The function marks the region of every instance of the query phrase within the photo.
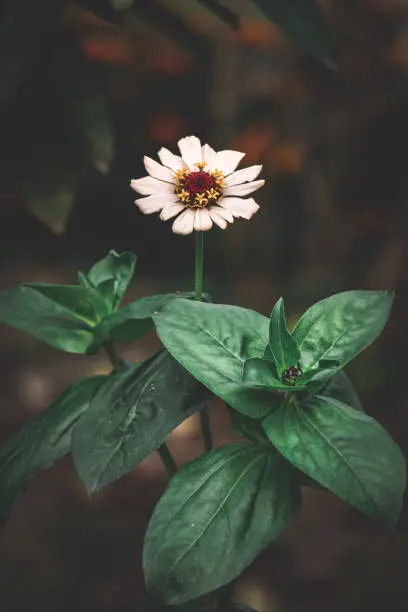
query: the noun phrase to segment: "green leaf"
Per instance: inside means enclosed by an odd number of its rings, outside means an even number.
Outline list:
[[[280,379],[276,378],[274,365],[267,360],[259,357],[249,358],[244,364],[243,371],[243,379],[246,384],[253,386],[259,386],[276,390],[283,391],[293,390],[294,388],[283,383]]]
[[[352,383],[345,373],[344,371],[339,371],[330,379],[320,392],[320,395],[336,400],[358,411],[364,411],[362,405],[355,389]]]
[[[161,445],[174,428],[195,412],[203,408],[210,395],[206,389],[197,383],[164,349],[143,362],[125,371],[111,375],[106,383],[95,396],[88,410],[78,422],[73,435],[73,458],[78,471],[89,492],[92,493],[117,480],[130,471]]]
[[[300,357],[300,352],[296,341],[288,330],[286,324],[284,305],[284,301],[281,297],[275,305],[270,318],[269,339],[269,348],[280,379],[282,374],[287,368],[297,367]]]
[[[110,340],[120,342],[134,342],[148,331],[153,328],[153,315],[159,311],[165,303],[171,300],[178,300],[184,297],[194,298],[194,292],[180,292],[182,293],[160,294],[146,297],[138,299],[132,302],[105,319],[99,327],[98,334],[105,341]]]
[[[243,413],[259,419],[269,412],[271,403],[275,400],[272,392],[263,390],[251,389],[243,382],[244,363],[252,357],[259,357],[263,355],[268,342],[268,334],[269,322],[267,318],[254,311],[234,306],[214,304],[208,304],[181,299],[166,302],[153,317],[157,332],[161,340],[169,351],[193,376],[230,405]],[[259,404],[253,400],[257,395]]]
[[[238,443],[225,446],[212,451],[184,466],[172,479],[155,509],[146,533],[143,556],[143,564],[147,588],[154,598],[172,605],[182,603],[214,590],[236,578],[289,524],[299,509],[301,501],[300,490],[277,456],[263,448],[244,443]]]
[[[332,60],[332,45],[322,12],[316,0],[252,0],[264,14],[280,28],[306,49],[309,53],[323,61],[330,68],[336,68]]]
[[[26,423],[19,432],[0,447],[0,519],[6,519],[15,500],[21,495],[30,479],[38,472],[51,466],[71,450],[71,432],[78,419],[87,409],[94,395],[106,380],[106,376],[95,376],[78,381],[63,393],[58,399],[39,415]]]
[[[24,286],[29,287],[40,293],[54,302],[66,308],[70,311],[75,314],[75,316],[94,328],[108,313],[107,307],[104,301],[101,297],[95,290],[78,285],[58,285],[50,284],[36,283],[34,284],[25,284]]]
[[[253,419],[262,419],[268,414],[282,403],[283,394],[267,388],[231,383],[223,383],[216,387],[216,395],[223,399],[229,405],[241,413]]]
[[[88,286],[93,286],[104,299],[108,306],[109,312],[116,311],[120,303],[126,292],[133,275],[136,262],[136,255],[130,252],[126,252],[119,254],[112,249],[108,255],[96,263],[91,269],[86,276],[82,276],[82,282]]]
[[[266,433],[273,444],[289,462],[319,483],[364,513],[388,526],[393,526],[396,522],[402,507],[402,500],[406,479],[405,460],[399,448],[386,432],[374,419],[335,400],[326,397],[319,396],[301,406],[295,401],[290,402],[271,413],[262,423]]]
[[[0,321],[18,329],[24,330],[60,350],[75,353],[87,353],[94,342],[94,327],[102,317],[106,307],[96,292],[92,293],[84,287],[35,284],[21,286],[0,292]]]
[[[267,389],[271,391],[292,393],[295,392],[307,391],[309,395],[314,395],[338,369],[338,366],[326,367],[322,369],[315,369],[305,373],[300,376],[293,385],[289,385],[276,378],[273,366],[269,361],[261,358],[253,358],[246,361],[244,365],[243,376],[244,381],[249,387]]]
[[[293,336],[299,345],[301,353],[300,367],[305,371],[318,367],[320,360],[333,360],[338,362],[339,367],[342,367],[372,343],[379,335],[387,322],[394,297],[393,292],[379,291],[349,291],[334,295],[315,304],[305,312],[293,331]]]

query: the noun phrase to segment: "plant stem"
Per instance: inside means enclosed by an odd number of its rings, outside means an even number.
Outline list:
[[[119,371],[124,370],[126,366],[124,362],[116,353],[113,341],[108,341],[103,346],[107,354],[112,366],[114,371]]]
[[[157,449],[160,456],[168,474],[170,479],[177,471],[177,466],[171,453],[166,443],[164,443]]]
[[[197,230],[195,233],[195,299],[200,302],[202,298],[203,280],[203,265],[204,243],[204,239],[203,232]]]
[[[202,300],[203,284],[203,271],[204,249],[204,236],[203,232],[197,231],[195,233],[195,298],[198,302]],[[200,420],[205,452],[212,450],[213,446],[210,423],[208,408],[206,405],[200,413]]]
[[[200,419],[202,435],[203,440],[204,444],[204,448],[206,452],[212,450],[213,446],[209,414],[208,407],[209,406],[205,406],[200,413]]]

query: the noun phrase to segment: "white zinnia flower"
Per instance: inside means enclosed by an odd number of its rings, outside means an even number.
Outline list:
[[[149,214],[160,212],[160,218],[164,221],[177,216],[172,227],[174,232],[180,234],[190,234],[193,230],[204,231],[209,230],[214,223],[224,230],[236,217],[249,220],[259,207],[253,198],[243,198],[264,185],[265,180],[255,180],[262,168],[260,164],[236,171],[237,166],[245,154],[230,150],[216,152],[207,144],[201,146],[200,140],[194,136],[187,136],[177,143],[182,156],[176,156],[164,147],[157,153],[162,165],[148,157],[144,157],[144,163],[148,176],[130,181],[131,187],[141,195],[146,196],[135,201],[142,213]]]

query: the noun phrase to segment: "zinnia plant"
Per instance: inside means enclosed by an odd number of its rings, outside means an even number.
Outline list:
[[[257,179],[262,166],[236,170],[244,154],[233,151],[216,152],[192,135],[179,141],[180,157],[163,148],[158,154],[161,164],[145,157],[147,177],[130,181],[132,188],[144,197],[135,200],[142,213],[159,213],[162,220],[174,218],[173,231],[180,234],[196,233],[195,291],[147,296],[120,308],[120,303],[133,276],[136,255],[112,251],[86,273],[79,272],[79,285],[25,284],[0,293],[0,320],[34,335],[59,350],[89,355],[105,348],[112,365],[111,374],[80,379],[0,448],[1,517],[6,520],[16,499],[23,493],[29,479],[70,452],[90,495],[122,477],[157,450],[169,474],[169,483],[151,517],[144,542],[143,563],[150,610],[238,612],[247,608],[229,601],[233,583],[250,564],[287,527],[302,508],[302,487],[319,487],[330,491],[385,527],[394,527],[400,513],[405,485],[405,461],[398,447],[379,423],[365,413],[352,384],[342,368],[375,340],[387,322],[394,298],[392,291],[346,291],[313,304],[300,318],[293,330],[287,327],[283,298],[273,306],[270,317],[238,306],[214,303],[203,291],[203,232],[215,225],[223,229],[237,216],[249,220],[259,207],[252,198],[246,197],[265,183]],[[205,450],[198,459],[178,468],[165,441],[180,423],[199,411]],[[214,449],[207,407],[215,395],[228,405],[231,422],[241,441]],[[125,363],[116,352],[115,343],[136,341],[154,326],[164,347],[140,363]]]

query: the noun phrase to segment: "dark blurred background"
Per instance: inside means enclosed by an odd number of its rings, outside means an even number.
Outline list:
[[[3,0],[0,11],[0,285],[2,289],[24,281],[75,283],[77,269],[86,269],[110,249],[135,251],[139,259],[129,298],[193,287],[193,237],[178,237],[156,216],[143,216],[134,205],[129,179],[144,175],[143,154],[154,156],[162,145],[175,150],[178,138],[194,133],[217,149],[234,148],[246,152],[245,165],[262,163],[266,186],[256,195],[261,208],[251,222],[237,222],[224,233],[217,229],[206,234],[206,287],[216,301],[234,303],[269,314],[275,300],[283,294],[293,321],[310,303],[344,289],[396,289],[397,296],[391,319],[380,339],[347,369],[369,414],[375,416],[407,453],[408,427],[405,354],[408,301],[406,233],[408,214],[408,3],[404,0],[328,0],[322,3],[337,50],[338,73],[309,56],[261,15],[250,0],[223,1],[242,17],[237,31],[196,0],[77,0]],[[34,479],[0,534],[0,612],[129,612],[141,609],[145,598],[140,559],[143,535],[149,516],[167,481],[158,456],[152,456],[125,478],[89,499],[68,457]],[[408,608],[408,516],[405,511],[395,533],[387,534],[329,493],[306,490],[303,512],[277,542],[246,571],[236,586],[234,597],[264,612],[403,612]],[[4,440],[40,411],[79,376],[110,371],[104,356],[86,357],[60,353],[25,334],[1,326],[0,440]],[[181,464],[202,452],[197,419],[193,417],[175,431],[168,444]],[[217,445],[233,440],[229,419],[220,402],[210,409]],[[139,361],[159,345],[153,332],[136,345],[119,347],[123,355]]]

